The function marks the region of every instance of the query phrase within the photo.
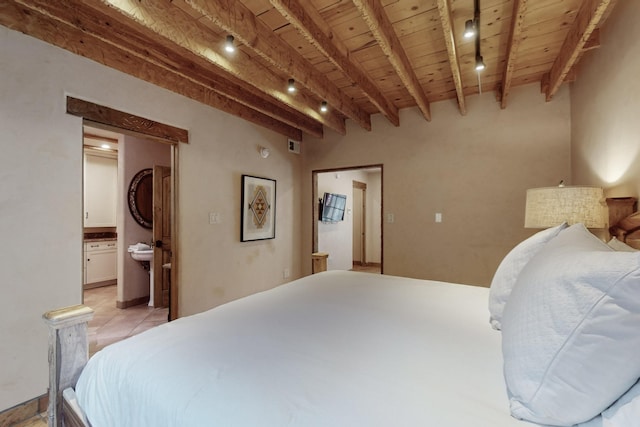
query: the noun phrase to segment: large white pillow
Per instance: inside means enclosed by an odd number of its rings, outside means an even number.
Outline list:
[[[621,427],[640,426],[640,382],[638,382],[613,405],[602,413],[603,427]]]
[[[490,323],[494,329],[500,330],[504,306],[507,301],[518,276],[523,268],[538,252],[545,244],[556,236],[562,230],[567,227],[566,222],[558,226],[541,231],[528,238],[520,243],[507,254],[498,267],[492,281],[490,289],[489,298]]]
[[[586,421],[598,415],[634,384],[640,375],[640,253],[616,252],[586,230],[581,223],[568,228],[544,246],[536,256],[523,268],[504,310],[502,337],[505,378],[509,394],[512,415],[518,418],[549,425],[571,425]]]

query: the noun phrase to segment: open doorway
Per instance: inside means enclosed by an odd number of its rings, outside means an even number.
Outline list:
[[[90,322],[89,348],[91,354],[110,344],[164,323],[169,320],[167,274],[161,266],[171,262],[163,247],[170,250],[170,216],[162,220],[163,212],[170,213],[167,205],[170,186],[166,178],[171,174],[171,150],[169,145],[93,126],[88,122],[83,127],[83,218],[84,222],[83,301],[94,310],[95,316]],[[135,260],[127,249],[132,244],[147,244],[152,250],[148,260]],[[161,208],[154,207],[157,198]]]
[[[327,270],[354,270],[383,273],[383,240],[382,219],[383,169],[382,165],[362,166],[312,171],[314,208],[313,212],[313,253],[327,253]],[[324,201],[329,195],[346,196],[346,204],[344,214],[341,218],[330,218],[326,215],[322,215]]]
[[[67,113],[82,117],[84,126],[98,133],[110,133],[117,136],[118,148],[117,176],[119,196],[117,202],[117,223],[114,229],[122,239],[118,239],[117,247],[118,273],[118,283],[123,279],[123,259],[128,260],[128,246],[132,243],[142,242],[162,248],[161,267],[167,266],[167,270],[161,273],[169,282],[165,292],[158,292],[162,297],[159,301],[168,305],[168,316],[170,320],[178,318],[178,286],[177,275],[179,255],[175,243],[177,239],[177,222],[176,201],[178,196],[176,187],[178,144],[182,142],[188,142],[188,132],[184,130],[67,96]],[[170,173],[160,177],[161,186],[165,191],[159,202],[168,214],[162,222],[161,239],[158,245],[152,232],[153,227],[142,237],[127,233],[125,220],[135,216],[129,200],[132,196],[135,204],[143,201],[130,191],[134,182],[141,186],[146,173],[144,169],[150,169],[148,181],[153,182],[152,173],[155,160],[146,158],[154,156],[144,149],[145,144],[164,149],[163,160],[159,163],[165,163]],[[117,300],[119,308],[141,305],[149,300],[151,283],[148,269],[144,273],[146,277],[145,289],[132,295],[118,286]],[[127,150],[126,146],[130,146],[130,160],[126,165],[120,165],[124,158],[121,150]],[[146,211],[155,215],[157,209],[154,205]],[[147,197],[156,199],[156,195],[151,191]],[[129,178],[134,175],[142,178],[138,181]],[[150,160],[150,166],[139,163]],[[140,211],[139,216],[144,220],[144,212]],[[147,220],[152,221],[156,220],[154,215]],[[164,239],[169,232],[170,240]],[[130,170],[126,173],[127,164]],[[148,184],[152,189],[154,184]]]

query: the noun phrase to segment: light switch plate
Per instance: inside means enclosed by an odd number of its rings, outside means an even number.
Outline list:
[[[209,224],[216,224],[220,223],[220,214],[216,212],[210,212],[209,215]]]

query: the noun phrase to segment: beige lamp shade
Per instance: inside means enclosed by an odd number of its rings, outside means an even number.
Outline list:
[[[525,217],[525,228],[546,228],[556,226],[566,221],[570,225],[577,223],[582,223],[588,228],[605,228],[604,195],[602,188],[583,186],[554,187],[536,188],[527,190]]]

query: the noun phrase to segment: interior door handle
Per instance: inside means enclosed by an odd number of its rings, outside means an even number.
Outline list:
[[[159,248],[162,248],[163,247],[163,243],[162,240],[158,240],[155,242],[155,246]]]

